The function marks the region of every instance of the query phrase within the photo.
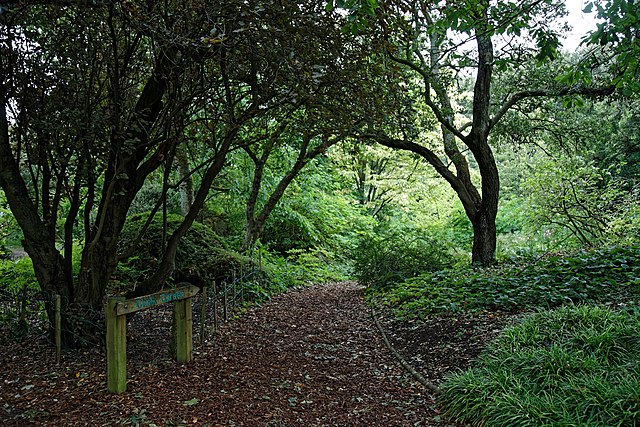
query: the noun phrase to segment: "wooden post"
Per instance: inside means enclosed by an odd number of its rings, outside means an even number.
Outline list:
[[[246,281],[244,277],[244,272],[242,264],[240,267],[240,302],[241,304],[244,303],[244,288]]]
[[[125,391],[127,386],[126,381],[126,316],[116,314],[116,306],[119,301],[123,301],[124,297],[109,297],[106,304],[105,311],[107,331],[106,336],[107,364],[107,383],[108,391],[114,393],[121,393]]]
[[[226,282],[223,282],[223,318],[224,322],[227,322],[228,318],[228,294],[227,296],[228,291],[228,287]]]
[[[201,299],[200,297],[201,303],[200,321],[199,336],[199,343],[202,345],[204,342],[204,332],[206,316],[207,294],[208,287],[203,287],[201,293]]]
[[[176,354],[176,359],[178,363],[186,363],[192,361],[192,313],[191,298],[187,298],[179,301],[175,301],[173,312],[174,319],[173,323],[174,327],[174,331],[173,336],[175,344]]]
[[[61,297],[58,293],[55,296],[55,336],[56,358],[56,365],[60,365],[61,357]]]
[[[108,390],[113,393],[123,393],[126,389],[126,315],[170,302],[174,302],[173,331],[173,341],[176,351],[176,359],[181,363],[192,361],[192,315],[191,298],[199,292],[199,287],[191,286],[182,287],[126,300],[122,297],[108,297],[105,306],[105,315],[107,327],[106,345],[107,349],[107,382]]]
[[[237,290],[237,278],[235,270],[233,272],[233,283],[232,292],[231,307],[232,311],[236,306]]]
[[[218,300],[217,285],[216,287],[216,292],[214,292],[213,304],[214,322],[214,332],[217,333],[219,329],[219,325],[218,306]]]

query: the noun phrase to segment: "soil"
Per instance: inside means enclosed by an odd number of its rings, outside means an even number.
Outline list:
[[[363,288],[354,282],[313,286],[283,294],[263,305],[250,308],[237,319],[224,325],[219,332],[209,331],[202,343],[198,343],[197,328],[194,324],[194,360],[186,365],[175,364],[168,352],[170,309],[155,309],[141,312],[128,325],[128,390],[120,395],[106,392],[105,354],[102,349],[63,352],[61,366],[56,366],[54,351],[43,336],[34,336],[20,343],[7,344],[0,349],[0,426],[113,426],[126,425],[155,426],[448,426],[437,407],[434,396],[401,367],[387,347],[372,318],[372,311],[363,300]],[[430,381],[438,384],[448,372],[466,367],[509,320],[509,316],[491,314],[475,317],[450,317],[419,321],[396,320],[386,311],[375,313],[389,340],[410,365]]]

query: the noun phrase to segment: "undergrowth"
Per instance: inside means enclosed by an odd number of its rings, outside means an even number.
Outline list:
[[[536,313],[526,318],[519,324],[505,330],[482,355],[474,368],[450,375],[442,385],[439,401],[444,412],[455,421],[474,426],[503,426],[516,427],[539,426],[631,426],[640,423],[640,318],[637,314],[601,307],[577,306]]]
[[[429,237],[413,238],[411,232],[400,230],[382,231],[374,235],[363,236],[351,255],[354,267],[354,276],[359,282],[368,287],[378,289],[387,289],[425,272],[431,272],[451,267],[457,261],[453,255]]]
[[[424,274],[407,280],[389,289],[370,289],[369,297],[391,307],[399,317],[412,318],[424,318],[434,315],[462,312],[495,311],[517,311],[533,308],[552,308],[567,304],[594,302],[609,304],[623,304],[636,302],[640,294],[640,246],[630,247],[615,247],[581,252],[569,257],[550,257],[528,266],[507,265],[490,268],[467,268],[447,270]]]

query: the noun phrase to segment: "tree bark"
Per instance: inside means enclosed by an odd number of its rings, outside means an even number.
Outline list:
[[[52,230],[40,217],[36,206],[30,197],[27,186],[20,172],[18,162],[12,152],[8,128],[6,87],[0,83],[0,186],[4,192],[12,212],[24,234],[23,246],[32,261],[35,274],[44,296],[50,303],[44,304],[49,319],[54,319],[53,297],[57,294],[61,296],[64,303],[63,322],[67,319],[66,313],[69,302],[74,300],[73,285],[65,269],[66,263],[65,259],[55,247],[55,235]],[[62,335],[62,345],[66,347],[70,346],[73,338],[69,328],[64,328]]]
[[[242,249],[246,251],[250,249],[259,239],[264,229],[267,220],[283,196],[286,190],[291,183],[298,175],[305,165],[332,146],[338,142],[339,138],[331,138],[325,135],[323,141],[317,146],[309,151],[309,145],[314,137],[313,135],[305,135],[296,161],[289,171],[283,176],[261,209],[257,216],[255,215],[257,200],[261,185],[264,166],[268,157],[268,154],[261,159],[256,163],[256,171],[253,182],[251,196],[248,201],[246,210],[247,214],[247,218],[245,236]]]
[[[391,59],[408,67],[420,75],[424,82],[424,102],[430,107],[440,124],[443,147],[446,156],[455,169],[454,173],[433,150],[413,142],[376,135],[372,136],[380,143],[389,147],[409,150],[421,156],[448,182],[459,198],[474,229],[472,252],[472,262],[489,265],[495,262],[496,240],[496,220],[500,187],[498,169],[488,139],[492,123],[490,119],[491,106],[490,102],[492,73],[494,64],[493,46],[488,27],[488,2],[482,1],[475,17],[477,24],[475,31],[478,54],[477,73],[474,88],[470,129],[466,136],[462,132],[467,126],[460,129],[455,127],[453,106],[444,83],[448,77],[441,74],[441,54],[442,36],[435,33],[430,35],[429,62],[421,54],[417,54],[417,63],[411,58],[400,58],[390,53]],[[465,156],[458,146],[460,142],[467,146],[473,155],[479,167],[481,178],[481,191],[472,183],[469,165]],[[427,22],[432,23],[431,19],[426,15]],[[434,91],[435,99],[431,96]]]
[[[181,211],[183,216],[186,216],[194,202],[194,194],[193,179],[191,175],[187,154],[184,150],[184,148],[178,147],[176,154],[178,165],[178,170],[180,181],[179,189],[181,205]]]
[[[474,234],[472,250],[472,263],[476,263],[485,266],[495,263],[496,241],[496,225],[495,221],[497,211],[482,207],[471,220],[473,228]]]
[[[172,59],[170,52],[161,51],[152,73],[148,79],[137,101],[125,133],[113,135],[109,162],[95,224],[88,237],[83,253],[77,296],[78,302],[87,304],[97,309],[101,308],[107,285],[117,265],[118,259],[117,254],[119,238],[132,202],[148,175],[161,165],[170,147],[171,141],[165,141],[158,146],[153,154],[148,158],[149,150],[148,146],[151,130],[163,107],[162,100],[165,94],[170,76]],[[133,147],[130,141],[137,141]]]
[[[465,142],[472,152],[480,170],[482,199],[474,216],[470,218],[474,229],[474,241],[472,249],[472,262],[486,266],[494,263],[497,237],[495,220],[497,215],[500,187],[499,175],[494,156],[488,141],[490,131],[491,91],[492,74],[494,63],[494,53],[492,41],[488,33],[488,4],[485,4],[478,18],[479,25],[476,29],[476,39],[478,51],[478,61],[476,81],[474,88],[472,126]]]

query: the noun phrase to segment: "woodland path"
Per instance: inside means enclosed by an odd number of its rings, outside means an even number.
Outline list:
[[[64,354],[62,367],[56,368],[51,350],[33,340],[0,351],[0,425],[71,425],[243,426],[443,426],[435,409],[433,397],[400,368],[386,347],[371,317],[371,312],[362,298],[363,289],[352,282],[337,284],[318,285],[280,295],[262,306],[252,308],[236,321],[226,324],[212,342],[196,348],[193,362],[181,367],[170,360],[165,349],[159,356],[151,349],[166,348],[166,330],[157,336],[129,337],[128,391],[120,395],[111,395],[105,392],[104,354],[98,350]],[[462,363],[471,357],[464,351],[458,352],[447,342],[440,353],[450,355],[436,363],[445,370],[459,363],[449,358],[461,357]],[[405,349],[420,353],[418,327],[410,327],[406,333],[415,335]],[[157,330],[157,310],[149,310],[148,327],[135,329]],[[468,347],[472,340],[458,332],[461,343]],[[424,356],[413,354],[414,361],[424,362]],[[393,327],[393,320],[382,320],[387,327]],[[438,345],[422,340],[433,350]],[[451,338],[451,331],[444,329],[442,333]]]

